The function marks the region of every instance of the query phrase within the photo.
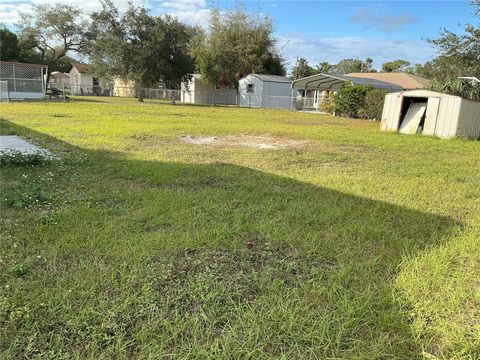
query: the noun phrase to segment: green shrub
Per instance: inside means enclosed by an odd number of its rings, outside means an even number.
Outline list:
[[[322,102],[320,104],[319,110],[323,112],[328,113],[330,114],[334,112],[335,108],[334,99],[333,93],[332,95],[328,90],[323,97],[322,100]]]
[[[354,118],[359,118],[359,110],[365,106],[365,100],[367,93],[373,90],[374,86],[364,85],[353,86],[349,84],[342,87],[336,94],[334,98],[334,107],[336,115],[346,116]]]
[[[385,97],[388,91],[377,89],[373,89],[366,94],[365,99],[364,106],[358,110],[358,114],[360,118],[375,120],[380,120],[382,115],[383,108]]]

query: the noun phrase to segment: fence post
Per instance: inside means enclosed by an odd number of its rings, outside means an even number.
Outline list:
[[[66,102],[66,95],[65,88],[65,84],[62,84],[62,90],[63,98],[63,102]]]

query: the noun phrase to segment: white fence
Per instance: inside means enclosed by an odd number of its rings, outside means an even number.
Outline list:
[[[0,81],[6,82],[6,95],[8,99],[43,99],[45,96],[46,85],[45,80],[47,70],[47,66],[41,65],[6,62],[0,62]],[[2,97],[4,96],[2,90]]]

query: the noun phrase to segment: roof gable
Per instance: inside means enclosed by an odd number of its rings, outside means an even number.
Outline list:
[[[70,68],[69,66],[68,72],[70,72],[72,68],[74,68],[80,73],[93,73],[92,68],[93,67],[89,64],[82,63],[78,62],[72,62]]]

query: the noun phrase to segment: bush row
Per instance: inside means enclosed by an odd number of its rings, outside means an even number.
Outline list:
[[[348,85],[343,87],[333,96],[328,93],[323,99],[320,108],[321,111],[331,113],[335,113],[336,115],[345,116],[353,118],[359,118],[376,120],[380,120],[382,113],[385,95],[388,93],[384,90],[380,90],[368,85],[362,85],[354,86]]]

